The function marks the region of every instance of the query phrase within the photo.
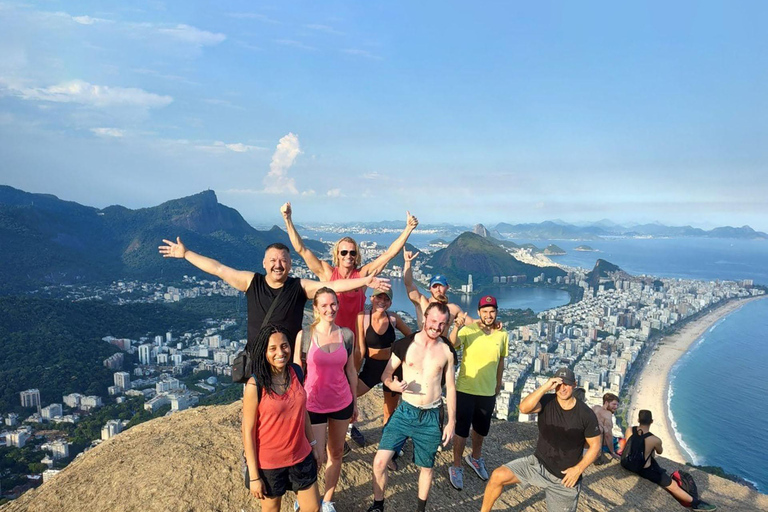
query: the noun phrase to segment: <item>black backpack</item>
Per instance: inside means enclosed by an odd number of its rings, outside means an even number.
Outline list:
[[[628,439],[621,456],[621,466],[628,470],[637,473],[643,469],[650,456],[646,457],[644,453],[645,445],[644,440],[653,434],[649,432],[641,434],[643,435],[638,434],[637,426],[632,428],[633,435]]]

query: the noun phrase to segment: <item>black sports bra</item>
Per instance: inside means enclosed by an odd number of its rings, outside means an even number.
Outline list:
[[[370,312],[366,312],[369,318],[369,325],[365,333],[365,339],[366,347],[370,349],[386,349],[391,347],[396,338],[395,330],[388,314],[387,315],[388,329],[382,334],[378,334],[373,327]]]

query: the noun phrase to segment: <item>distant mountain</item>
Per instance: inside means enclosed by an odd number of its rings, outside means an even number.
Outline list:
[[[190,264],[162,259],[157,250],[163,239],[179,236],[190,249],[214,258],[236,268],[260,270],[265,247],[274,241],[290,245],[288,235],[276,226],[267,231],[259,231],[251,227],[236,210],[218,203],[215,193],[209,190],[189,197],[169,201],[155,207],[133,210],[120,206],[111,206],[102,210],[59,199],[52,195],[28,193],[8,186],[0,186],[0,281],[0,293],[23,290],[47,284],[101,282],[121,278],[153,279],[157,280],[178,278],[185,274],[201,274]],[[307,240],[308,248],[324,252],[325,244]]]
[[[424,264],[432,269],[434,274],[438,272],[447,275],[450,282],[455,288],[467,282],[468,274],[472,274],[474,283],[481,285],[492,284],[494,276],[523,275],[528,276],[528,282],[532,282],[533,278],[544,272],[546,278],[566,275],[564,271],[556,267],[539,267],[523,263],[513,257],[495,240],[491,238],[485,238],[474,233],[466,232],[455,239],[447,248],[438,251]]]
[[[623,226],[604,219],[594,223],[574,225],[565,223],[560,220],[539,223],[519,224],[501,223],[495,226],[494,230],[509,238],[526,239],[565,239],[594,240],[604,237],[651,237],[672,238],[695,237],[748,239],[768,239],[768,234],[756,231],[747,225],[740,228],[728,227],[720,227],[709,231],[689,226],[668,226],[658,223]]]
[[[476,224],[474,227],[472,232],[480,236],[487,238],[491,236],[487,228],[481,224]]]
[[[598,288],[602,281],[609,280],[603,283],[606,289],[611,289],[615,287],[613,280],[613,276],[617,273],[624,275],[627,275],[620,267],[607,261],[602,259],[597,259],[594,269],[587,274],[586,279],[590,288]]]
[[[554,244],[550,244],[543,250],[543,254],[547,256],[554,255],[565,255],[566,251],[558,246]]]

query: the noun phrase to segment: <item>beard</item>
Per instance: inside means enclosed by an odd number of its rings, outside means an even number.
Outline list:
[[[433,297],[436,301],[444,304],[448,304],[448,297],[442,294],[436,294],[438,295],[433,295]]]

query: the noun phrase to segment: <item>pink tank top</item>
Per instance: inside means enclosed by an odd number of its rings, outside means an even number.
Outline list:
[[[271,395],[264,390],[259,398],[258,411],[258,421],[255,442],[259,467],[265,469],[275,469],[294,465],[304,460],[312,450],[305,432],[305,407],[307,396],[302,385],[291,367],[291,384],[288,390],[282,395]]]
[[[365,301],[365,288],[358,288],[360,289],[337,294],[339,305],[335,323],[340,326],[349,328],[356,335],[357,315],[364,309]],[[330,281],[345,279],[340,273],[338,267],[334,267]],[[361,277],[359,270],[355,269],[348,278],[353,279]]]
[[[345,369],[348,357],[343,341],[341,329],[337,329],[339,347],[329,354],[318,347],[316,337],[313,335],[307,357],[307,373],[305,387],[307,394],[307,410],[316,413],[326,413],[335,412],[343,409],[349,405],[353,399],[349,383],[346,376]]]

